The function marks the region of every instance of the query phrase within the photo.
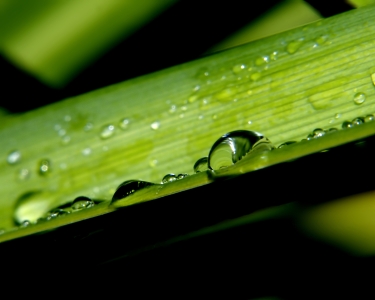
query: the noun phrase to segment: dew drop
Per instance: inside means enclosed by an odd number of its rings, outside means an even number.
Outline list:
[[[78,196],[73,202],[71,207],[72,211],[77,211],[88,208],[92,207],[95,205],[94,201],[87,197],[83,196]]]
[[[28,169],[24,168],[20,170],[19,169],[18,175],[19,176],[17,176],[19,180],[26,180],[30,178],[30,171]]]
[[[150,129],[157,130],[160,128],[160,122],[158,121],[153,122],[150,126],[152,128]]]
[[[354,99],[355,104],[360,105],[364,103],[366,99],[366,95],[363,93],[356,93],[354,96],[353,101]]]
[[[289,54],[293,54],[297,52],[299,48],[303,45],[303,39],[298,39],[300,40],[293,41],[288,44],[286,48],[286,49]]]
[[[198,159],[194,165],[194,172],[196,173],[203,172],[209,169],[208,166],[208,157],[203,157],[199,159]]]
[[[164,184],[175,181],[177,180],[177,176],[176,175],[171,173],[172,174],[168,174],[164,176],[161,182],[163,184]]]
[[[21,224],[23,221],[27,220],[31,222],[36,222],[40,218],[44,216],[46,212],[48,212],[51,208],[51,195],[45,192],[39,191],[31,191],[22,195],[17,199],[14,211],[13,217],[16,224]]]
[[[136,180],[128,180],[119,185],[119,186],[114,194],[112,198],[112,203],[120,199],[122,199],[148,186],[154,185],[153,184],[153,183]]]
[[[277,148],[282,148],[289,145],[296,143],[296,141],[289,141],[285,142],[279,145]]]
[[[62,137],[66,135],[66,130],[65,129],[61,129],[58,131],[58,135]]]
[[[111,124],[107,124],[109,125],[106,125],[101,128],[100,137],[103,139],[107,139],[113,136],[115,132],[115,126]]]
[[[318,138],[324,136],[326,132],[322,129],[318,128],[319,129],[315,129],[312,134],[313,134],[313,138]]]
[[[28,220],[23,221],[20,225],[20,227],[27,227],[31,225],[31,222]]]
[[[338,129],[336,128],[331,128],[327,130],[325,130],[326,133],[330,133],[338,131]]]
[[[261,77],[261,73],[257,72],[256,72],[252,74],[251,74],[250,78],[252,79],[250,80],[256,81],[260,79]]]
[[[21,158],[21,152],[17,150],[14,150],[12,151],[8,154],[7,159],[8,164],[12,165],[17,163],[20,162]]]
[[[63,138],[62,136],[61,143],[64,145],[68,144],[71,140],[70,136],[64,136]]]
[[[217,140],[212,147],[209,153],[208,160],[208,167],[213,170],[218,170],[232,165],[239,161],[251,151],[265,151],[274,149],[274,147],[268,139],[261,134],[253,131],[239,130],[230,132],[224,135]]]
[[[362,117],[358,117],[352,120],[352,125],[355,126],[363,124],[365,122],[363,118]]]
[[[85,132],[92,130],[94,126],[93,123],[86,123],[84,127],[84,131],[87,131]]]
[[[236,75],[240,73],[246,69],[246,65],[244,64],[237,64],[239,65],[235,65],[232,69],[233,73]]]
[[[40,161],[39,164],[38,170],[40,175],[46,175],[50,173],[51,171],[51,163],[48,159],[44,159]]]
[[[155,168],[157,166],[158,162],[158,160],[154,158],[152,158],[149,163],[150,167]]]
[[[129,128],[130,124],[130,120],[128,118],[124,118],[120,120],[119,125],[122,130],[127,130]]]
[[[67,115],[65,116],[64,117],[64,121],[66,122],[70,122],[71,120],[71,116]]]
[[[174,113],[177,111],[177,106],[175,105],[171,105],[170,110],[169,108],[169,113],[173,114]]]
[[[198,95],[193,95],[188,98],[189,103],[193,103],[194,102],[199,98]]]
[[[90,155],[92,151],[91,148],[86,148],[82,150],[82,154],[85,156],[89,156]]]
[[[345,129],[345,128],[349,128],[353,127],[353,126],[352,122],[348,121],[344,121],[342,124],[342,128]]]
[[[51,210],[53,211],[48,212],[45,218],[41,218],[45,220],[50,220],[55,218],[69,214],[69,212],[63,209],[58,208],[56,209]],[[38,221],[39,223],[39,220]]]
[[[336,120],[337,119],[341,117],[341,114],[340,113],[336,113],[335,116]]]
[[[278,57],[279,53],[277,51],[273,51],[270,55],[270,59],[274,61],[278,59]]]
[[[263,65],[267,63],[269,63],[270,59],[269,56],[260,56],[262,57],[258,57],[255,61],[255,65],[259,66]]]
[[[189,176],[188,174],[184,173],[180,174],[177,175],[177,179],[180,180]]]
[[[364,119],[364,120],[366,123],[369,122],[374,121],[375,117],[374,119],[374,115],[370,114],[371,115],[367,115]]]

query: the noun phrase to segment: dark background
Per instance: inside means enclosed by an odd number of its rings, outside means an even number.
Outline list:
[[[102,87],[199,58],[210,48],[255,19],[279,2],[279,0],[255,1],[234,0],[220,3],[213,0],[180,0],[130,37],[117,45],[83,71],[66,86],[61,89],[50,88],[14,66],[4,58],[0,56],[0,75],[2,95],[0,99],[0,106],[12,113],[23,112]],[[325,17],[331,16],[352,8],[343,0],[326,1],[308,0],[307,2]]]

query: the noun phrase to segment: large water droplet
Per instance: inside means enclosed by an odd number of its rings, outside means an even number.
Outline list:
[[[12,165],[18,163],[21,159],[21,152],[17,150],[14,150],[10,152],[7,157],[7,162]]]
[[[345,128],[349,128],[353,127],[353,126],[352,122],[348,121],[344,121],[342,124],[342,128],[345,129]]]
[[[112,202],[122,199],[136,192],[137,191],[149,186],[153,185],[153,183],[141,181],[139,180],[128,180],[119,185],[119,186],[114,194],[112,198]]]
[[[196,173],[203,172],[209,169],[208,166],[208,157],[203,157],[199,159],[198,159],[194,165],[194,172]]]
[[[50,173],[51,171],[51,163],[48,159],[44,159],[40,161],[39,164],[38,170],[40,175],[46,175]]]
[[[172,174],[168,174],[164,176],[161,182],[163,184],[175,181],[177,180],[177,176],[176,175],[171,173]]]
[[[355,104],[359,105],[364,103],[366,99],[366,95],[363,93],[357,93],[355,94],[353,99]]]
[[[157,130],[160,128],[160,122],[158,121],[153,122],[150,126],[152,128],[150,129]]]
[[[237,131],[229,132],[218,139],[214,144],[211,149],[209,153],[208,160],[208,167],[213,170],[218,170],[232,165],[242,159],[245,155],[251,151],[265,151],[274,149],[274,147],[270,141],[265,137],[261,134],[253,131],[239,130]]]
[[[107,139],[113,136],[115,132],[115,126],[111,124],[110,124],[103,126],[100,133],[100,137],[103,139]]]
[[[44,216],[46,212],[48,212],[51,208],[51,198],[50,194],[40,191],[31,191],[20,196],[17,201],[16,204],[13,217],[16,224],[20,224],[24,221],[27,220],[34,223],[40,218]]]
[[[95,205],[94,201],[87,197],[83,196],[78,196],[73,202],[71,207],[72,211],[78,211],[87,208],[89,208]]]

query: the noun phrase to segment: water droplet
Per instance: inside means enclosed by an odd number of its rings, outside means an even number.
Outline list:
[[[158,160],[153,158],[154,159],[151,159],[149,163],[150,167],[155,168],[157,166],[158,162]]]
[[[64,136],[63,138],[62,136],[61,143],[64,145],[68,144],[71,140],[70,136]]]
[[[297,52],[299,48],[303,45],[303,39],[298,39],[300,40],[293,41],[288,44],[286,48],[286,49],[289,54],[293,54]]]
[[[216,120],[218,117],[215,113],[212,117],[213,120]]]
[[[327,130],[325,130],[326,133],[330,133],[338,131],[338,129],[336,128],[331,128]]]
[[[260,66],[265,64],[269,62],[270,59],[269,56],[260,56],[262,57],[258,57],[255,61],[255,65]]]
[[[344,121],[342,124],[342,128],[345,129],[345,128],[349,128],[353,127],[353,126],[352,122],[348,121]]]
[[[12,164],[11,165],[18,163],[21,159],[21,152],[17,150],[14,150],[12,151],[8,154],[7,159],[8,164]]]
[[[92,130],[94,126],[93,123],[86,123],[84,127],[84,131],[87,131],[85,132]]]
[[[177,180],[177,176],[176,175],[171,173],[172,174],[168,174],[164,176],[161,182],[163,184],[164,184],[175,181]]]
[[[122,130],[126,130],[128,129],[130,124],[130,120],[128,118],[124,118],[120,120],[119,125]]]
[[[367,115],[364,119],[364,120],[366,123],[369,122],[374,121],[375,117],[374,119],[374,115],[370,114],[371,115]]]
[[[193,95],[188,98],[189,103],[193,103],[194,102],[199,98],[198,95]]]
[[[321,45],[326,43],[328,39],[328,35],[323,35],[321,36],[320,36],[315,40],[316,42],[317,43]]]
[[[46,175],[50,173],[51,169],[51,164],[49,160],[48,159],[44,159],[39,162],[39,168],[38,166],[39,174],[42,175]]]
[[[51,208],[51,195],[45,192],[39,191],[30,191],[20,196],[17,200],[15,207],[13,216],[14,220],[17,224],[21,224],[23,221],[27,220],[31,222],[36,222],[40,218],[44,216],[46,212],[48,212]]]
[[[274,147],[268,139],[261,134],[253,131],[239,130],[230,132],[224,135],[217,140],[212,147],[209,153],[208,160],[208,167],[213,170],[218,170],[230,166],[234,164],[240,160],[251,151],[265,151],[274,149]]]
[[[73,202],[71,207],[72,211],[77,211],[88,208],[92,207],[95,205],[94,200],[93,202],[90,198],[83,196],[78,196]]]
[[[363,93],[356,93],[354,96],[353,101],[354,99],[355,104],[359,105],[364,103],[366,99],[366,95]]]
[[[23,221],[20,225],[20,227],[27,227],[31,225],[31,222],[28,220]]]
[[[279,145],[277,148],[282,148],[289,145],[296,143],[296,141],[289,141],[285,142]]]
[[[371,75],[371,79],[374,86],[375,84],[375,73],[374,73],[372,74]]]
[[[364,119],[362,117],[358,117],[352,120],[353,127],[354,126],[360,125],[364,123]]]
[[[55,130],[58,131],[62,128],[60,124],[55,124],[54,127]]]
[[[22,168],[24,169],[19,170],[18,175],[18,179],[23,180],[29,179],[30,177],[30,171],[28,169]]]
[[[61,136],[61,137],[66,135],[66,130],[65,129],[61,129],[58,131],[58,135]]]
[[[119,185],[119,186],[114,194],[112,198],[112,203],[117,200],[122,199],[136,192],[137,191],[149,186],[154,185],[152,184],[153,183],[136,180],[128,180]]]
[[[270,58],[270,59],[274,61],[278,59],[278,57],[279,53],[276,51],[275,51],[271,53]]]
[[[242,64],[237,64],[239,65],[235,65],[232,69],[233,73],[236,75],[240,73],[246,69],[246,65]]]
[[[85,156],[89,156],[90,155],[92,151],[91,148],[86,148],[82,150],[82,154]]]
[[[337,119],[341,117],[341,114],[340,113],[336,113],[335,116],[336,120]]]
[[[101,128],[100,137],[103,139],[107,139],[113,136],[115,132],[115,126],[111,124],[107,124],[109,125],[106,125]]]
[[[63,209],[58,208],[53,210],[49,212],[48,212],[45,218],[41,218],[45,220],[50,220],[55,218],[69,214],[69,212]],[[40,222],[40,220],[37,221]]]
[[[171,105],[170,110],[169,108],[169,113],[173,114],[174,113],[177,111],[177,106],[175,105]]]
[[[318,128],[319,129],[315,129],[313,132],[313,138],[318,138],[324,136],[326,132],[322,129]]]
[[[204,119],[204,115],[199,115],[198,118],[198,120],[200,120]]]
[[[257,72],[256,72],[252,74],[251,74],[250,78],[252,79],[250,80],[256,81],[260,79],[261,77],[261,73]]]
[[[203,157],[199,159],[198,159],[194,165],[194,167],[193,168],[195,173],[203,172],[209,169],[208,166],[208,157]]]
[[[187,109],[187,105],[186,107],[185,105],[181,107],[182,112],[183,111],[187,111],[188,107]]]
[[[177,179],[180,180],[189,176],[188,174],[184,173],[180,174],[177,175]]]
[[[160,122],[158,121],[156,121],[151,124],[151,128],[154,130],[158,130],[160,127]]]
[[[196,85],[193,89],[194,92],[196,92],[200,90],[200,85]]]
[[[67,115],[65,116],[64,117],[64,121],[66,122],[70,122],[71,120],[71,116]]]

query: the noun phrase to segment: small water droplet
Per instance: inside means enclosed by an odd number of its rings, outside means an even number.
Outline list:
[[[303,45],[303,41],[305,40],[301,39],[298,39],[300,40],[293,41],[288,44],[286,48],[286,49],[289,54],[293,54],[297,52],[299,48]]]
[[[338,129],[336,128],[331,128],[327,130],[325,130],[326,133],[330,133],[338,131]]]
[[[58,131],[62,128],[60,124],[55,124],[54,127],[55,131]]]
[[[349,128],[353,127],[353,126],[352,122],[348,121],[344,121],[342,124],[342,128],[345,129],[345,128]]]
[[[273,51],[270,55],[270,59],[274,61],[278,59],[278,55],[279,55],[278,51]]]
[[[53,211],[48,212],[45,218],[42,218],[42,220],[49,220],[62,216],[69,214],[69,212],[63,209],[58,208],[56,209],[51,210]],[[39,222],[40,222],[39,218],[38,221]]]
[[[270,56],[260,56],[262,57],[258,57],[255,61],[255,65],[259,66],[263,65],[267,63],[269,63],[270,58],[268,57]]]
[[[359,105],[364,103],[366,99],[366,95],[363,93],[356,93],[354,96],[353,101],[354,99],[355,104]]]
[[[65,129],[61,129],[58,131],[58,135],[62,137],[66,135],[66,130]]]
[[[160,122],[158,121],[153,122],[150,126],[152,128],[150,129],[157,130],[160,128]]]
[[[365,118],[360,117],[358,117],[352,120],[353,127],[354,126],[355,126],[363,124],[365,122],[364,119]]]
[[[171,105],[170,110],[169,108],[169,113],[173,114],[174,113],[177,111],[177,106],[175,105]]]
[[[218,117],[215,113],[212,117],[213,120],[216,120]]]
[[[318,138],[324,136],[326,132],[322,129],[318,128],[319,129],[315,129],[312,134],[313,134],[313,138]]]
[[[199,115],[198,118],[198,120],[200,120],[204,119],[204,115]]]
[[[239,130],[230,132],[224,135],[217,140],[212,147],[209,153],[208,160],[208,167],[213,170],[218,170],[230,166],[234,164],[240,160],[250,152],[259,151],[266,151],[274,149],[274,147],[268,139],[261,134],[253,131]]]
[[[90,155],[92,151],[91,148],[86,148],[82,150],[82,154],[85,156],[89,156]]]
[[[240,73],[246,69],[246,65],[244,64],[237,64],[239,65],[235,65],[232,69],[233,73],[236,75]]]
[[[85,132],[92,130],[94,126],[93,123],[89,123],[91,122],[87,123],[86,123],[84,127],[84,131],[87,131]]]
[[[27,227],[31,225],[31,222],[27,220],[24,220],[20,225],[20,227]]]
[[[337,119],[341,117],[341,114],[340,113],[336,113],[335,116],[336,120]]]
[[[105,125],[101,128],[100,137],[103,139],[107,139],[113,136],[115,132],[115,126],[111,124],[107,124],[109,125]]]
[[[188,98],[189,103],[193,103],[194,102],[199,98],[198,95],[193,95]]]
[[[285,142],[279,145],[277,148],[282,148],[289,145],[296,143],[296,141],[289,141]]]
[[[129,128],[130,124],[130,120],[128,118],[124,118],[120,120],[119,125],[122,130],[127,130]]]
[[[62,137],[61,142],[64,146],[65,145],[67,144],[71,141],[71,137],[66,135],[67,136]]]
[[[19,169],[18,176],[17,175],[18,179],[23,180],[29,179],[30,177],[30,171],[28,169],[24,168],[20,170]]]
[[[200,85],[196,85],[193,89],[194,92],[196,92],[200,90]]]
[[[171,173],[172,174],[168,174],[164,176],[161,182],[163,184],[164,184],[175,181],[177,180],[177,176],[176,175]]]
[[[77,211],[88,208],[92,207],[95,205],[94,201],[87,197],[83,196],[78,196],[73,202],[71,207],[72,211]]]
[[[188,107],[184,105],[184,106],[181,107],[182,112],[183,111],[187,111]]]
[[[8,164],[12,165],[17,163],[20,162],[21,158],[21,152],[17,150],[14,150],[12,151],[8,154],[7,159]]]
[[[51,163],[48,159],[44,159],[40,161],[39,164],[38,170],[40,175],[46,175],[50,173],[51,171]]]
[[[183,113],[179,115],[179,118],[182,118],[180,119],[184,118],[185,115]]]
[[[261,77],[261,73],[257,72],[253,73],[252,73],[250,77],[252,79],[250,80],[256,81],[260,79]]]
[[[151,159],[149,163],[150,167],[155,168],[157,166],[158,162],[158,160],[154,158],[152,159]]]
[[[66,122],[70,122],[71,120],[71,116],[67,115],[65,116],[64,117],[64,121]]]
[[[199,159],[198,159],[194,165],[194,167],[193,168],[195,173],[203,172],[209,169],[208,166],[208,157],[203,157]]]
[[[180,180],[189,176],[188,174],[184,173],[180,174],[177,175],[177,179]]]
[[[317,43],[321,45],[326,43],[328,39],[328,35],[323,35],[321,36],[320,36],[315,40],[316,42]]]
[[[154,185],[153,184],[153,183],[141,181],[139,180],[128,180],[119,185],[119,186],[114,194],[112,198],[112,203],[120,199],[122,199],[148,186]]]
[[[374,119],[374,115],[370,114],[371,115],[367,115],[364,119],[364,120],[366,123],[369,122],[374,121],[375,117]]]

